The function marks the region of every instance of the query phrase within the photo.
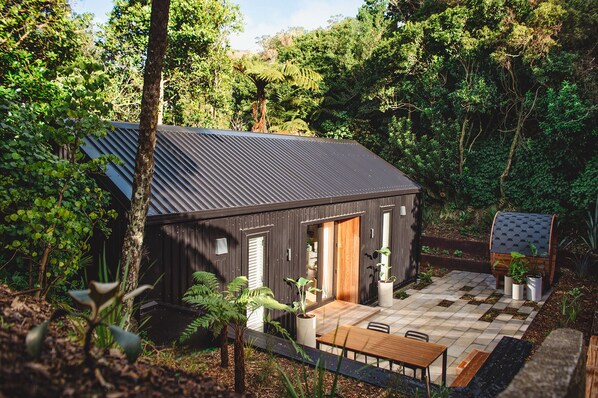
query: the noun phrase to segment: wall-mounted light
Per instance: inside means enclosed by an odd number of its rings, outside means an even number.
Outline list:
[[[215,240],[215,254],[218,255],[226,254],[228,253],[228,249],[227,238],[219,238]]]
[[[400,216],[406,216],[406,206],[402,206],[404,205],[400,206]]]
[[[288,248],[286,252],[287,261],[291,261],[292,255],[291,248]]]
[[[370,231],[370,238],[372,238],[373,240],[374,236],[374,228],[371,228]]]

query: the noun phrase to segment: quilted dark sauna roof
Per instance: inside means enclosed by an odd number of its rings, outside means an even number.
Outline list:
[[[540,256],[548,256],[551,230],[553,219],[553,215],[543,214],[522,213],[510,212],[498,212],[493,225],[491,246],[490,251],[494,253],[508,254],[515,251],[527,255],[532,255],[531,251],[528,244],[530,243],[536,246]]]
[[[322,203],[330,203],[420,192],[420,187],[396,168],[354,141],[323,139],[282,135],[238,132],[167,126],[159,126],[155,151],[155,165],[149,216],[179,215],[200,212],[260,207],[262,212],[275,206],[289,208]],[[121,159],[122,165],[110,164],[106,174],[125,197],[130,198],[139,125],[126,123],[113,123],[114,129],[104,139],[86,138],[83,150],[92,159],[102,154],[114,154]]]

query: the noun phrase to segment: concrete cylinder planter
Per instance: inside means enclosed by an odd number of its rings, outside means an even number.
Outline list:
[[[527,300],[535,301],[536,302],[541,301],[542,297],[542,276],[538,277],[527,277]]]
[[[305,315],[301,315],[296,317],[297,325],[297,343],[302,344],[309,347],[316,348],[316,316],[312,314],[307,314]]]
[[[378,281],[378,306],[387,308],[392,307],[393,303],[393,292],[394,282],[388,282]]]
[[[512,277],[504,275],[504,294],[511,297],[512,293],[513,281]]]
[[[513,300],[523,300],[525,299],[524,294],[524,284],[519,284],[513,283],[512,288],[512,296]]]

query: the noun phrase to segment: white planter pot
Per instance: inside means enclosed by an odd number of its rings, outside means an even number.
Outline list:
[[[513,300],[524,300],[524,284],[519,284],[513,283],[512,286],[512,296]]]
[[[312,314],[307,314],[307,317],[296,316],[297,326],[297,343],[307,346],[315,348],[316,346],[316,316]]]
[[[504,275],[504,294],[508,296],[510,296],[512,295],[512,291],[513,281],[512,277]]]
[[[393,282],[386,282],[378,281],[378,305],[385,308],[392,307],[393,303]]]
[[[535,302],[541,301],[542,297],[542,277],[527,277],[527,300],[537,301]]]

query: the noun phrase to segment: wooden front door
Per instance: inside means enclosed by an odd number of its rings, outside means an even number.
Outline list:
[[[360,218],[356,217],[351,219],[337,222],[337,250],[336,254],[337,266],[337,282],[336,299],[358,304],[359,283],[360,249]]]

